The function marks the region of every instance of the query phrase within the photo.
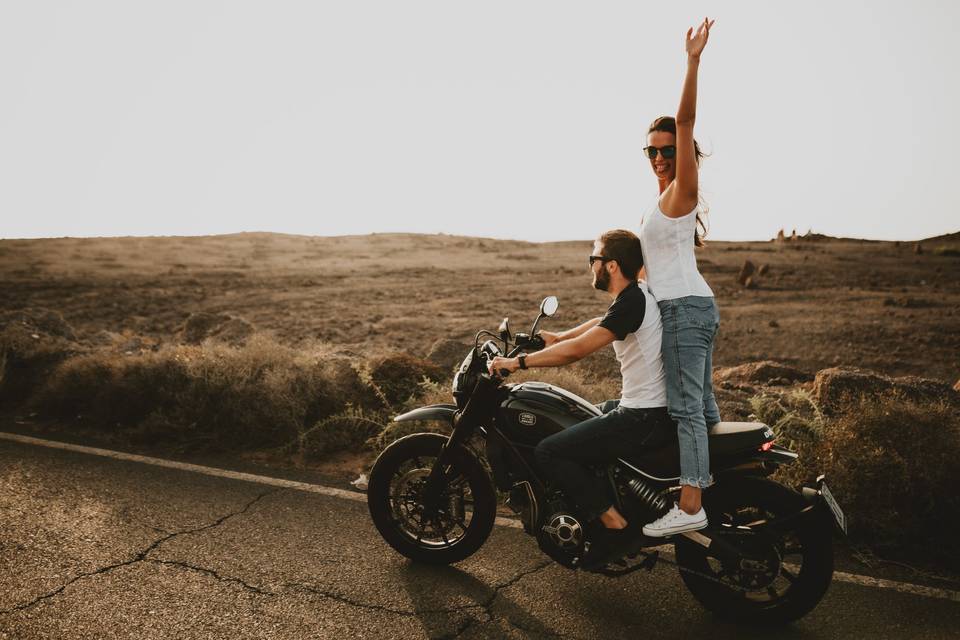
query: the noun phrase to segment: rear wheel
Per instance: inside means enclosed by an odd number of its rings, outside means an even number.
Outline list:
[[[496,495],[490,476],[474,455],[466,449],[459,449],[445,471],[446,481],[439,504],[435,509],[426,509],[422,496],[426,481],[447,438],[441,434],[412,434],[393,443],[380,455],[372,468],[368,485],[368,506],[375,525],[382,536],[395,550],[414,561],[431,564],[450,564],[467,558],[482,546],[492,530],[496,514]]]
[[[677,558],[683,580],[694,596],[703,606],[720,617],[744,623],[761,624],[782,624],[798,619],[814,608],[829,587],[833,572],[832,529],[827,521],[815,516],[784,524],[783,528],[757,527],[759,521],[771,522],[802,510],[808,504],[800,494],[775,482],[760,478],[739,478],[719,484],[704,492],[703,499],[710,523],[710,533],[719,535],[743,554],[744,558],[737,566],[728,566],[705,554],[703,546],[679,536],[676,543]]]

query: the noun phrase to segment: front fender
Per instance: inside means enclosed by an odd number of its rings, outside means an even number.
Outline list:
[[[408,421],[444,421],[453,424],[454,416],[458,410],[456,404],[436,404],[418,408],[400,415],[394,417],[393,421],[397,422]]]

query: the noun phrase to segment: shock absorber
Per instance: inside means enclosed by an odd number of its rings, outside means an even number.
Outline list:
[[[666,502],[656,491],[651,485],[639,477],[635,477],[627,482],[627,486],[641,502],[649,507],[658,514],[664,513],[668,509]]]

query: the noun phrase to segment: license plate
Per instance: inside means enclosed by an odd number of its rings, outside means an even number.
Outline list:
[[[820,493],[833,515],[842,532],[846,535],[847,533],[847,526],[844,514],[824,481],[820,487]]]

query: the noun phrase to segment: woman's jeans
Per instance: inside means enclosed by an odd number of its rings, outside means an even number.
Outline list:
[[[721,421],[712,383],[712,355],[715,339],[719,326],[719,314],[713,297],[689,296],[683,298],[659,301],[663,329],[662,352],[666,381],[668,408],[671,416],[677,421],[680,452],[681,484],[702,488],[709,486],[713,481],[709,471],[708,426]]]
[[[665,407],[642,409],[620,407],[618,400],[604,402],[600,407],[604,414],[574,425],[544,439],[536,446],[535,455],[540,470],[559,487],[578,509],[585,521],[591,521],[606,511],[612,504],[609,484],[587,465],[599,465],[613,462],[616,458],[664,444],[675,438],[676,426]]]

